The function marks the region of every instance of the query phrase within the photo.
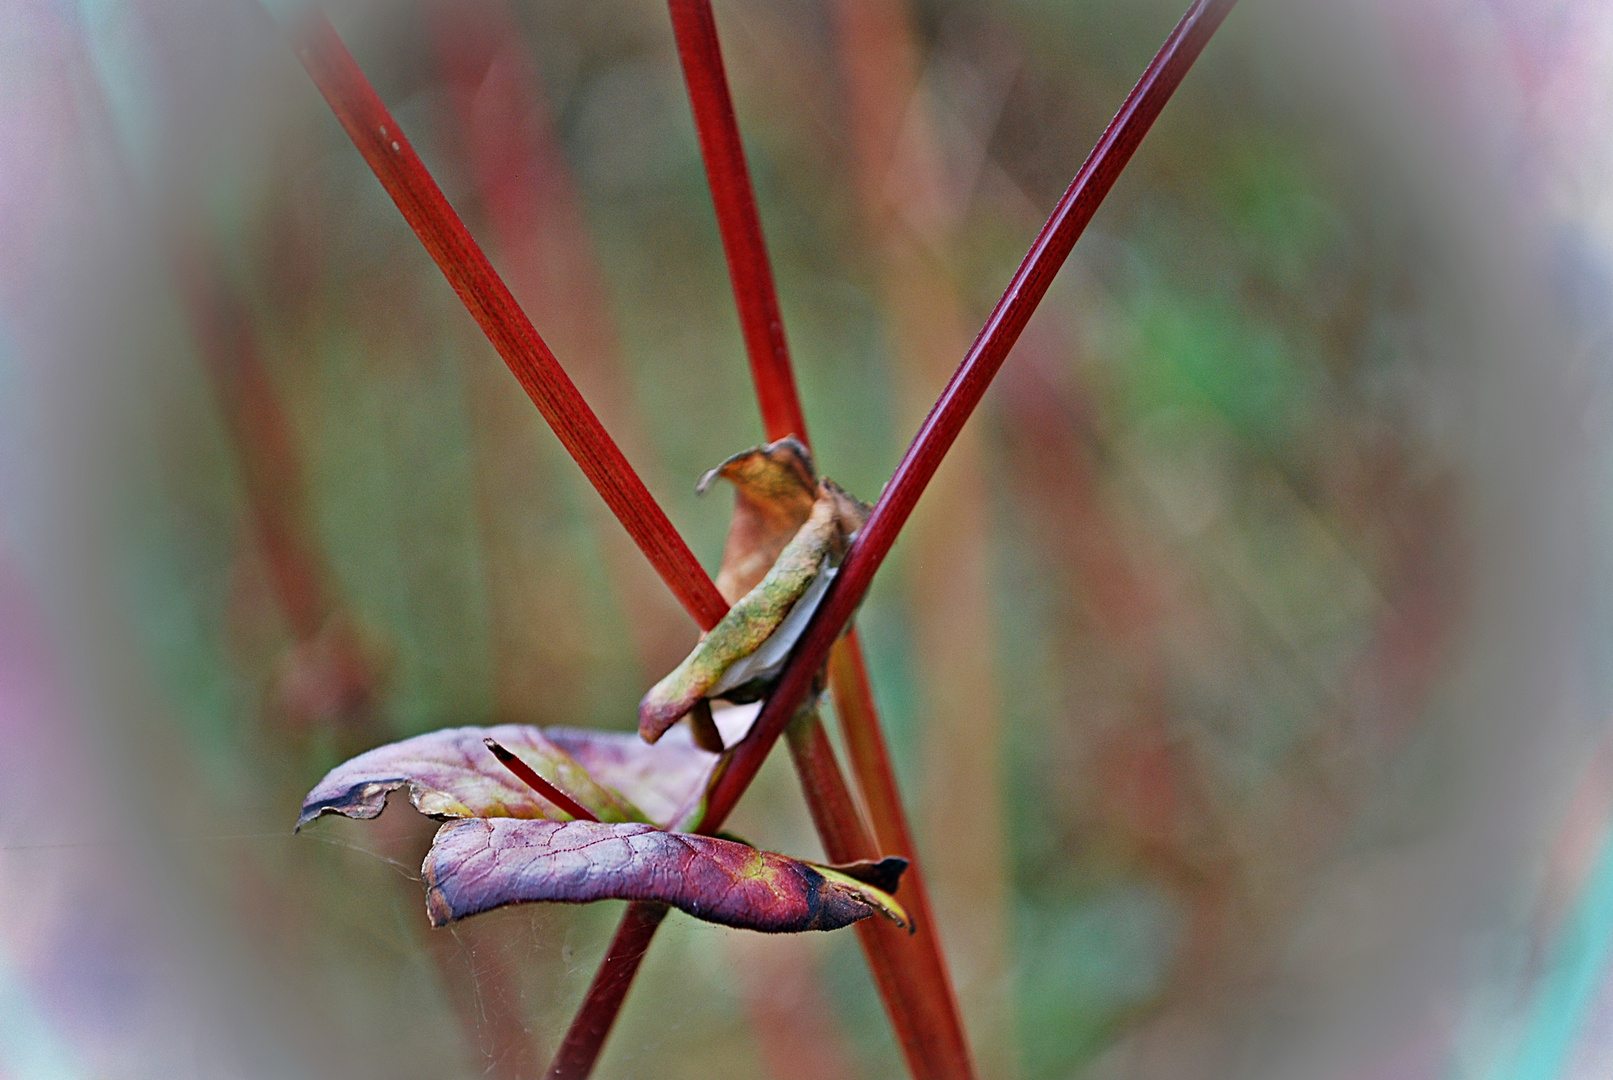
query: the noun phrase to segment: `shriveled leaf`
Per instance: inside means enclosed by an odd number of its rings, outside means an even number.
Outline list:
[[[728,840],[692,834],[664,832],[644,825],[540,821],[495,818],[450,822],[440,830],[423,866],[429,919],[436,926],[508,904],[537,901],[580,902],[614,899],[663,902],[706,921],[768,933],[837,929],[877,913],[909,927],[906,911],[886,892],[834,868],[818,866]]]
[[[811,581],[784,618],[767,638],[754,650],[728,666],[714,684],[705,691],[706,697],[725,697],[737,702],[755,700],[769,683],[777,677],[837,573],[837,568],[825,566]]]
[[[792,437],[735,454],[702,477],[697,489],[703,492],[721,476],[735,487],[735,505],[718,580],[720,592],[734,606],[687,658],[642,698],[639,715],[641,737],[652,743],[704,699],[721,696],[735,702],[757,700],[774,680],[830,583],[851,536],[862,527],[869,509],[830,481],[818,478],[808,449]]]
[[[305,798],[297,828],[328,812],[363,819],[379,816],[389,793],[406,786],[412,803],[421,813],[438,818],[497,817],[564,820],[569,817],[500,764],[482,740],[491,737],[524,760],[530,767],[607,822],[648,821],[648,816],[627,797],[596,782],[580,762],[538,728],[521,724],[445,729],[376,748],[335,767]]]
[[[717,685],[731,665],[754,653],[778,628],[829,559],[837,528],[836,507],[830,498],[816,501],[812,512],[758,585],[743,596],[682,663],[652,688],[641,701],[639,711],[640,735],[652,743]]]
[[[720,477],[729,481],[735,489],[735,504],[716,584],[724,599],[733,604],[756,586],[810,515],[818,494],[818,482],[810,451],[796,439],[788,438],[738,453],[705,474],[696,487],[702,494]]]

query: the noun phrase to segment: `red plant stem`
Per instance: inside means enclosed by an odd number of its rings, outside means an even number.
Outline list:
[[[924,1076],[972,1076],[967,1039],[892,769],[886,754],[858,640],[849,635],[836,644],[831,671],[855,671],[859,676],[848,683],[844,674],[833,674],[839,716],[849,744],[865,751],[853,755],[853,768],[867,804],[878,807],[885,826],[869,838],[817,714],[797,719],[789,729],[790,749],[815,825],[830,857],[843,862],[895,851],[910,860],[903,893],[917,917],[917,935],[882,934],[871,924],[858,924],[863,946],[913,1074]],[[807,425],[798,394],[761,225],[723,62],[710,0],[669,0],[669,7],[744,336],[766,437],[772,441],[792,434],[808,443]]]
[[[692,108],[764,426],[770,441],[794,434],[804,442],[808,435],[794,379],[773,277],[725,72],[710,0],[669,0],[669,9]]]
[[[179,284],[225,419],[238,448],[247,501],[275,588],[297,642],[311,641],[320,633],[336,606],[328,590],[323,568],[300,523],[305,495],[302,471],[290,422],[272,388],[257,341],[238,300],[214,283],[223,271],[203,256],[200,242],[175,259]]]
[[[788,727],[785,738],[807,797],[808,807],[829,860],[834,863],[878,859],[872,837],[864,826],[843,775],[837,765],[833,749],[816,710],[803,710]]]
[[[709,0],[669,0],[678,46],[742,322],[767,439],[776,440],[792,434],[808,445],[807,424],[799,401],[762,232],[735,117]],[[853,629],[833,648],[830,669],[839,718],[845,730],[854,772],[872,815],[878,850],[900,854],[909,860],[904,900],[915,905],[921,934],[935,926],[917,868],[916,852],[882,734],[860,645]]]
[[[942,459],[976,406],[1075,243],[1159,113],[1236,0],[1195,0],[1141,77],[1056,206],[972,346],[927,417],[851,547],[836,578],[794,650],[780,680],[745,739],[734,750],[727,768],[712,788],[706,815],[711,828],[718,828],[759,769],[772,746],[812,687],[816,671],[854,612]]]
[[[879,851],[908,857],[910,866],[903,879],[903,901],[912,909],[919,926],[933,925],[928,908],[928,898],[922,888],[907,892],[919,870],[912,858],[914,843],[898,793],[894,773],[873,702],[872,690],[855,626],[830,650],[829,676],[854,775],[880,777],[879,782],[863,785],[863,793]]]
[[[936,934],[936,925],[915,844],[900,798],[894,771],[878,717],[857,631],[854,625],[832,648],[829,655],[829,676],[853,774],[858,777],[879,853],[895,853],[909,860],[902,887],[902,902],[908,907],[917,925],[916,941]],[[925,951],[930,985],[942,987],[950,998],[955,992],[937,941]],[[958,1012],[954,997],[950,1011]]]
[[[773,441],[792,434],[808,445],[807,424],[800,404],[763,235],[731,99],[710,0],[669,0],[669,7],[741,320],[766,437]],[[916,852],[882,736],[859,642],[854,631],[835,645],[830,669],[840,721],[846,732],[853,770],[868,805],[881,852],[895,852],[909,859],[908,890],[917,900],[920,934],[934,926],[917,869]]]
[[[707,630],[725,614],[728,607],[703,569],[573,384],[433,180],[335,30],[321,13],[309,12],[296,32],[295,50],[341,124],[453,288],[579,466],[686,609]]]
[[[584,1001],[593,1007],[580,1009],[545,1076],[549,1080],[577,1080],[587,1077],[602,1048],[645,953],[657,929],[669,910],[665,904],[633,901],[629,906],[599,969],[586,992]]]
[[[486,746],[505,767],[545,799],[575,819],[598,823],[599,819],[596,815],[539,774],[525,761],[489,736],[483,740]]]
[[[761,227],[735,117],[709,0],[669,0],[673,23],[738,305],[744,327],[754,382],[767,439],[776,440],[792,434],[809,445],[806,421],[799,401]],[[846,729],[854,771],[873,818],[879,851],[899,853],[910,861],[904,900],[916,895],[921,934],[935,926],[917,872],[916,853],[882,735],[859,641],[853,631],[835,645],[830,669],[840,721]]]

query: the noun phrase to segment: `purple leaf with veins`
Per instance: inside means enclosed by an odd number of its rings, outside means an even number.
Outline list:
[[[716,837],[660,831],[648,825],[544,821],[495,818],[449,822],[441,828],[423,866],[429,918],[434,926],[512,903],[535,901],[586,902],[612,898],[666,903],[704,921],[765,932],[834,930],[877,913],[909,927],[907,914],[888,893],[839,869],[812,864]],[[897,858],[856,871],[892,885],[906,863]]]

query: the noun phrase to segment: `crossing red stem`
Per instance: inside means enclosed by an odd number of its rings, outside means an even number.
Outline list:
[[[396,122],[324,15],[310,11],[294,31],[296,52],[345,130],[448,281],[574,459],[685,608],[705,630],[711,628],[728,608],[703,569],[562,368],[413,150]]]
[[[1075,243],[1164,106],[1236,0],[1195,0],[1149,65],[1055,207],[972,346],[927,417],[849,551],[836,578],[796,646],[776,688],[710,794],[707,817],[714,829],[725,819],[810,689],[814,676],[857,607],[938,466],[977,405]]]

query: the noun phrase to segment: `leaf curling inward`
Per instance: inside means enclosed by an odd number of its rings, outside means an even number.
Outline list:
[[[719,589],[733,607],[681,664],[649,690],[639,705],[640,736],[653,743],[704,699],[719,698],[741,704],[764,697],[829,585],[851,539],[864,523],[870,509],[828,479],[818,477],[809,450],[792,437],[737,453],[703,475],[696,489],[704,493],[719,477],[729,480],[735,488],[735,503],[718,580]]]
[[[448,822],[440,829],[422,868],[427,887],[427,913],[434,927],[509,904],[540,901],[577,903],[608,899],[663,902],[707,922],[770,933],[837,929],[877,913],[912,930],[908,914],[890,894],[837,868],[813,864],[715,837],[664,832],[642,824],[545,821],[497,818]],[[901,871],[889,866],[884,876],[893,882]]]
[[[566,819],[566,815],[507,770],[482,743],[493,737],[603,821],[671,822],[685,804],[698,795],[716,756],[696,749],[685,740],[669,740],[666,746],[650,747],[631,734],[511,725],[444,729],[376,748],[333,768],[305,798],[296,828],[328,812],[365,820],[380,815],[390,792],[407,787],[412,804],[422,813],[436,818],[491,817]]]
[[[701,699],[708,696],[732,665],[757,651],[781,624],[827,563],[836,528],[835,507],[829,499],[818,499],[807,519],[760,582],[742,597],[673,671],[649,690],[639,704],[639,732],[646,742],[654,742]]]
[[[756,586],[810,515],[818,493],[818,481],[811,453],[797,438],[789,437],[733,455],[700,477],[695,490],[703,495],[720,476],[734,487],[735,502],[716,584],[725,600],[732,605]]]

